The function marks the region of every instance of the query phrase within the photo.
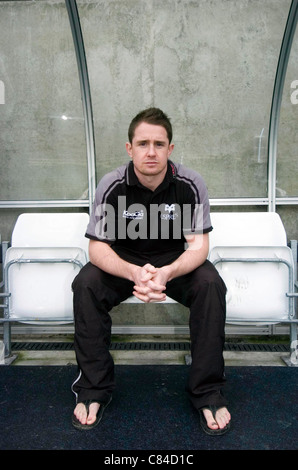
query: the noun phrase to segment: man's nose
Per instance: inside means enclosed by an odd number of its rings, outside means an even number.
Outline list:
[[[156,153],[156,151],[154,143],[150,143],[149,145],[148,152],[149,155],[155,155]]]

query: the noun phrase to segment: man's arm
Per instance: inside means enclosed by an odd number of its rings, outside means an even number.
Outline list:
[[[89,245],[89,256],[90,262],[104,271],[108,273],[119,277],[126,278],[132,281],[134,277],[134,272],[135,266],[127,262],[118,256],[107,243],[99,241],[94,240],[90,240]]]
[[[152,265],[148,264],[142,267],[135,265],[124,260],[120,257],[115,252],[107,243],[90,239],[89,246],[89,256],[90,262],[104,271],[112,275],[127,279],[131,281],[138,286],[143,286],[156,274],[157,270]],[[165,289],[165,287],[156,283],[158,287],[158,292],[155,292],[153,297],[157,300],[164,300],[165,295],[160,292]]]
[[[186,239],[188,243],[188,248],[172,263],[159,269],[164,271],[167,278],[167,282],[177,277],[187,274],[195,269],[205,262],[207,258],[209,250],[209,234],[208,233],[204,234],[197,234],[186,236]]]

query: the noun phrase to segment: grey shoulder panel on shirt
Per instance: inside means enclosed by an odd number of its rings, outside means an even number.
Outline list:
[[[195,193],[196,203],[205,203],[208,199],[208,192],[206,184],[202,175],[194,170],[187,167],[179,163],[175,163],[177,171],[176,178],[179,180],[184,181],[189,184],[191,188]]]
[[[91,239],[95,239],[109,243],[113,241],[113,239],[108,237],[106,234],[103,237],[102,232],[103,228],[100,223],[99,223],[103,216],[102,209],[106,203],[108,197],[118,184],[122,184],[125,180],[126,176],[127,163],[110,172],[104,175],[101,179],[96,189],[95,198],[92,210],[86,232],[86,237]]]
[[[175,164],[177,172],[176,177],[178,181],[182,181],[189,185],[190,189],[193,191],[197,207],[196,213],[193,218],[193,230],[195,231],[194,227],[198,227],[199,231],[203,230],[203,234],[212,230],[210,215],[210,206],[207,187],[204,178],[197,172],[181,164]]]
[[[104,175],[101,179],[97,187],[95,197],[95,204],[103,204],[106,200],[108,196],[111,192],[117,185],[117,184],[121,183],[125,180],[126,174],[127,164],[124,164],[116,169]]]

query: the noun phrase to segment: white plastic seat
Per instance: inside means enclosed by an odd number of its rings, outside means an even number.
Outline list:
[[[227,323],[254,321],[259,324],[265,321],[272,322],[280,322],[289,320],[294,313],[293,299],[288,298],[286,293],[294,291],[293,277],[294,267],[292,252],[287,245],[286,234],[280,218],[277,213],[212,213],[211,217],[214,228],[210,235],[210,246],[209,259],[216,267],[227,286]]]
[[[285,293],[292,291],[289,268],[293,266],[293,259],[291,250],[287,247],[216,247],[211,250],[210,261],[214,264],[227,286],[227,322],[236,321],[253,320],[257,322],[272,321],[280,322],[288,320],[293,311],[292,306],[293,302]]]
[[[88,239],[84,236],[90,216],[86,213],[24,213],[19,216],[13,230],[11,242],[11,247],[79,247],[88,253]]]
[[[229,212],[217,213],[211,213],[211,221],[214,229],[210,233],[210,252],[214,246],[287,246],[287,239],[284,227],[279,215],[273,212]]]
[[[141,300],[134,296],[131,296],[121,303],[134,304],[142,304],[145,303]],[[170,297],[168,296],[166,296],[166,298],[164,301],[160,302],[155,302],[158,303],[165,303],[169,304],[171,303],[176,304],[177,302]]]
[[[39,213],[35,214],[23,214],[18,217],[12,236],[11,246],[6,253],[4,266],[6,291],[10,293],[7,316],[12,319],[23,322],[32,321],[57,321],[61,322],[72,321],[73,313],[73,303],[71,287],[72,281],[81,268],[88,260],[88,241],[85,236],[85,232],[89,218],[88,214],[82,213]]]
[[[41,320],[64,320],[68,321],[72,320],[73,302],[72,297],[71,284],[75,276],[86,262],[86,253],[80,248],[55,247],[47,248],[17,248],[13,247],[8,250],[6,258],[6,267],[9,267],[7,278],[7,287],[10,294],[9,318],[17,320],[26,320],[30,319]]]

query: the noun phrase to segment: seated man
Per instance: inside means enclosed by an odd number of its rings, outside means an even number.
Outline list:
[[[73,425],[79,429],[90,429],[97,425],[111,399],[114,388],[114,363],[109,351],[111,332],[110,310],[132,294],[145,302],[163,301],[167,295],[190,309],[190,332],[192,361],[187,389],[193,406],[199,411],[202,428],[209,434],[222,434],[228,430],[230,423],[230,416],[221,390],[225,381],[223,355],[226,287],[215,268],[207,259],[209,247],[208,232],[212,230],[210,218],[208,194],[202,177],[195,172],[169,160],[174,147],[172,143],[172,126],[167,116],[158,108],[150,108],[138,114],[130,124],[126,149],[131,161],[103,177],[97,188],[92,212],[86,234],[90,241],[89,250],[90,262],[83,267],[73,283],[75,327],[75,350],[80,373],[72,387],[77,399],[73,417]]]

